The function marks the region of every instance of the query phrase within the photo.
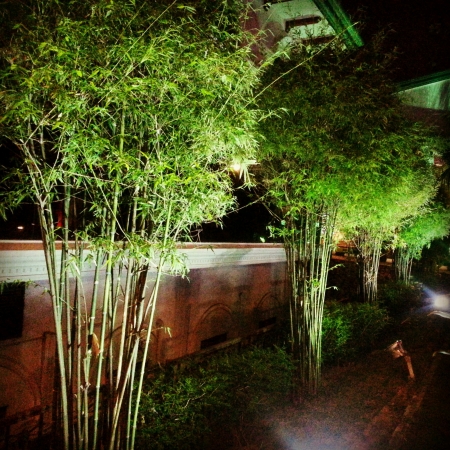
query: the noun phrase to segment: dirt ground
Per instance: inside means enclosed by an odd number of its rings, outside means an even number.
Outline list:
[[[398,434],[405,415],[417,401],[423,391],[433,360],[433,353],[438,350],[450,348],[450,321],[434,315],[428,315],[432,309],[425,307],[412,312],[405,320],[387,333],[373,352],[363,356],[357,361],[342,366],[325,369],[323,375],[323,383],[321,391],[317,397],[305,400],[301,404],[294,406],[288,402],[280,407],[276,412],[243,431],[234,450],[369,450],[397,448],[394,441]],[[411,381],[404,357],[394,359],[386,348],[397,340],[402,340],[403,346],[410,356],[415,379]]]

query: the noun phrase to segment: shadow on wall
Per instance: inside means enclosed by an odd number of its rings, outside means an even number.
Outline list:
[[[282,315],[282,307],[277,297],[270,293],[266,293],[262,298],[258,304],[254,311],[254,321],[257,326],[257,330],[264,328],[275,325],[278,321],[279,322]]]
[[[270,293],[266,293],[261,299],[246,322],[242,322],[242,318],[239,309],[235,312],[225,305],[219,303],[212,306],[204,313],[192,336],[195,341],[191,347],[198,351],[213,347],[220,344],[240,338],[244,338],[250,335],[268,330],[277,324],[281,322],[283,311],[282,307],[276,297]]]
[[[4,356],[0,356],[0,408],[6,411],[4,416],[14,414],[27,408],[31,405],[35,406],[41,403],[40,389],[34,377],[28,372],[26,368],[18,362]]]

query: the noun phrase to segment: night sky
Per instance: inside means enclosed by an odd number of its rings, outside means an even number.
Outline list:
[[[395,75],[395,81],[403,81],[450,69],[450,0],[339,0],[342,6],[352,20],[361,22],[362,27],[360,33],[364,41],[368,41],[373,34],[383,29],[389,30],[387,41],[387,47],[391,49],[397,48],[399,55]]]

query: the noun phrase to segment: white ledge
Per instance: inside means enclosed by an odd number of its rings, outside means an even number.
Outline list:
[[[276,244],[218,244],[214,243],[196,244],[191,243],[180,246],[179,252],[186,255],[187,266],[190,270],[194,269],[213,268],[238,265],[269,264],[286,262],[285,253],[282,245]],[[47,273],[44,254],[41,243],[37,241],[0,241],[0,281],[13,281],[17,280],[30,281],[41,281],[47,279]],[[83,274],[88,275],[94,271],[94,263],[84,263]]]

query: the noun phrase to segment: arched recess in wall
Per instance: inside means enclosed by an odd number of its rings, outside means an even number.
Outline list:
[[[277,297],[269,292],[264,295],[258,303],[254,311],[254,322],[257,329],[262,329],[280,322],[282,315],[282,307]]]
[[[38,384],[35,379],[36,376],[27,371],[26,367],[20,363],[6,356],[0,356],[0,406],[6,408],[6,415],[11,415],[28,409],[41,403],[40,389]]]
[[[223,304],[215,304],[208,309],[202,316],[194,332],[192,351],[196,351],[207,348],[237,337],[237,331],[235,326],[230,308]]]

